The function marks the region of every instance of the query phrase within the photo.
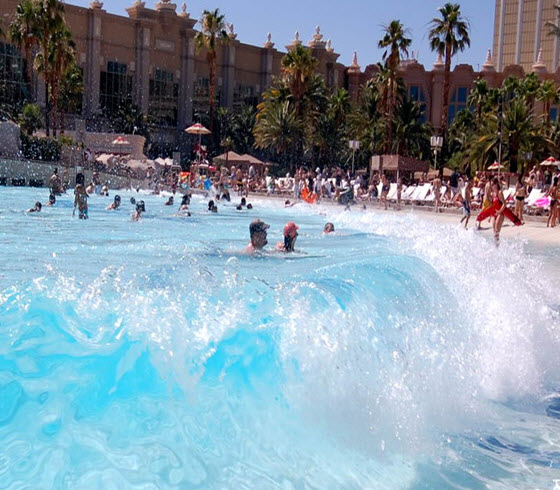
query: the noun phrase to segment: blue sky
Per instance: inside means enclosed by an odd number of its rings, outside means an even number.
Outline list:
[[[382,26],[394,19],[400,19],[409,30],[413,41],[413,51],[419,53],[418,59],[429,69],[436,57],[429,50],[427,35],[429,21],[436,15],[436,8],[444,4],[443,0],[288,0],[270,2],[251,0],[188,0],[187,10],[193,18],[199,19],[203,10],[218,8],[225,14],[228,21],[234,23],[239,41],[262,46],[269,31],[272,35],[272,40],[281,51],[293,38],[297,29],[301,38],[305,43],[312,37],[316,25],[320,25],[326,40],[330,38],[335,51],[340,54],[339,62],[351,64],[353,52],[357,51],[361,68],[381,60],[381,53],[377,48],[377,41],[381,38]],[[494,8],[494,0],[459,0],[464,15],[471,23],[471,48],[457,57],[455,62],[472,64],[475,69],[484,62],[487,50],[492,48]],[[125,10],[134,0],[105,0],[104,8],[108,11],[120,15],[127,15]],[[66,0],[71,4],[89,6],[89,0]],[[146,0],[146,7],[153,8],[157,0]],[[176,0],[179,10],[183,0]]]

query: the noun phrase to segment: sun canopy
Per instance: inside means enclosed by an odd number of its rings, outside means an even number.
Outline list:
[[[427,172],[429,169],[429,163],[424,161],[398,155],[376,155],[371,158],[371,171],[375,172],[381,169],[385,172]]]

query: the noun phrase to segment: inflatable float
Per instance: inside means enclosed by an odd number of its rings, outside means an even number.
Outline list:
[[[317,196],[314,192],[310,192],[308,188],[304,188],[301,192],[301,198],[306,202],[311,204],[315,204],[317,201]]]

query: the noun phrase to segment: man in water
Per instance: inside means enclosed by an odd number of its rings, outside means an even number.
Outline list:
[[[58,174],[58,170],[59,169],[55,168],[52,175],[49,180],[49,186],[51,193],[52,194],[57,195],[61,195],[62,193],[62,182]]]
[[[243,251],[248,254],[253,254],[262,250],[268,243],[267,238],[267,231],[270,226],[259,219],[256,219],[251,222],[249,229],[250,233],[250,238],[251,242]]]
[[[284,227],[284,242],[279,242],[276,247],[277,250],[283,252],[290,253],[294,251],[295,244],[298,234],[298,227],[293,221],[289,221]]]

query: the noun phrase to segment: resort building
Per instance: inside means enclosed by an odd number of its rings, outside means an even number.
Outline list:
[[[509,65],[521,65],[526,71],[530,70],[540,55],[541,61],[553,71],[557,71],[560,52],[560,40],[557,36],[551,35],[547,22],[559,25],[560,21],[560,12],[554,7],[558,4],[558,0],[496,0],[493,51],[498,72]]]
[[[72,127],[79,119],[90,131],[110,130],[110,114],[118,107],[127,102],[150,114],[156,125],[155,137],[161,142],[176,143],[186,126],[197,120],[197,115],[208,111],[209,81],[208,67],[205,52],[196,52],[194,40],[196,19],[191,17],[184,3],[180,9],[168,0],[162,0],[151,8],[139,0],[126,9],[127,16],[114,15],[105,11],[101,2],[94,0],[87,8],[65,4],[65,18],[74,38],[79,66],[83,73],[84,89],[82,102],[66,120]],[[238,39],[233,26],[229,26],[230,43],[218,49],[216,105],[232,108],[245,104],[256,105],[262,93],[281,72],[281,60],[286,51],[303,42],[296,33],[293,41],[283,50],[276,47],[270,34],[264,37],[262,46],[248,45]],[[452,71],[450,92],[449,121],[466,105],[472,83],[480,77],[487,79],[491,87],[497,87],[509,75],[522,77],[529,72],[535,72],[542,78],[552,78],[560,85],[560,74],[548,72],[554,65],[544,48],[554,52],[558,45],[555,38],[542,36],[543,52],[531,63],[536,50],[524,55],[530,32],[525,30],[521,39],[523,48],[519,60],[505,48],[509,41],[494,49],[500,51],[503,67],[495,66],[490,52],[479,73],[469,65],[457,65]],[[360,87],[375,74],[378,65],[372,64],[361,70],[356,53],[349,67],[339,62],[339,56],[317,27],[312,39],[305,42],[319,62],[318,69],[330,88],[346,87],[354,99],[358,98]],[[0,43],[0,103],[12,104],[31,99],[44,104],[44,86],[34,72],[31,84],[26,81],[26,69],[23,51],[3,39]],[[439,127],[442,102],[444,64],[439,58],[429,70],[411,58],[403,62],[400,69],[410,97],[422,104],[425,120]],[[523,5],[524,13],[532,5],[537,5],[546,15],[553,0],[498,0],[497,7],[504,28],[498,31],[499,39],[508,40],[511,14],[509,5]],[[6,27],[11,21],[19,0],[1,0],[0,15]],[[535,17],[528,14],[521,17],[523,26]],[[542,24],[548,17],[543,14]]]

